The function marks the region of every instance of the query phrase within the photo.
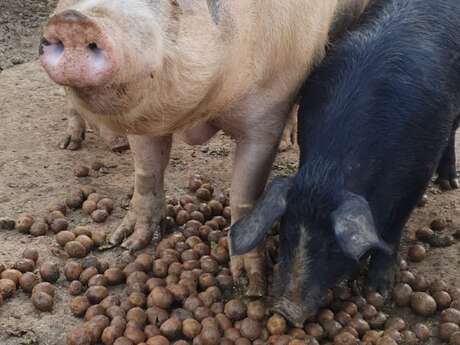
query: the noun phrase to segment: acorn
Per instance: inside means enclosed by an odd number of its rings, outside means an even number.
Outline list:
[[[108,285],[117,285],[121,284],[125,281],[126,277],[124,272],[120,269],[115,267],[111,268],[110,268],[104,272],[104,275],[107,279]]]
[[[160,327],[161,334],[170,339],[178,337],[181,333],[182,329],[182,322],[176,318],[170,318],[164,322]]]
[[[79,280],[83,283],[81,284],[87,285],[90,279],[94,276],[98,274],[98,271],[96,267],[92,266],[83,270],[80,275]]]
[[[281,335],[285,333],[286,333],[286,329],[287,325],[285,319],[281,316],[277,314],[274,314],[268,319],[266,327],[271,335]]]
[[[104,209],[97,209],[91,213],[91,217],[93,221],[97,223],[101,223],[105,222],[109,215],[109,213]]]
[[[422,292],[416,292],[412,294],[410,303],[413,310],[418,314],[424,316],[428,316],[432,315],[436,312],[437,306],[436,302],[433,297],[426,293]]]
[[[31,272],[35,269],[35,263],[33,260],[27,259],[20,259],[14,264],[14,268],[22,273]]]
[[[155,305],[156,306],[163,309],[168,309],[172,303],[174,299],[172,294],[166,288],[162,287],[155,287],[149,295],[148,298],[148,302],[147,302],[149,306]]]
[[[33,248],[26,248],[23,252],[22,256],[26,259],[28,259],[32,260],[36,263],[39,257],[39,254],[37,250]]]
[[[80,281],[76,280],[75,280],[70,283],[69,288],[68,290],[70,295],[75,296],[80,295],[83,291],[83,285]]]
[[[430,332],[429,328],[425,325],[421,323],[417,323],[414,327],[414,329],[413,330],[417,337],[419,339],[423,342],[427,340],[430,336]]]
[[[209,189],[201,187],[196,191],[196,196],[197,196],[199,200],[206,202],[210,200],[211,200],[212,194]]]
[[[436,302],[437,305],[440,310],[447,308],[451,305],[452,300],[449,294],[445,291],[436,291],[432,293],[432,296]]]
[[[4,300],[8,298],[13,296],[13,295],[16,291],[16,283],[13,281],[9,279],[2,279],[4,278],[0,279],[0,294]]]
[[[57,243],[62,247],[64,247],[68,242],[73,241],[74,241],[76,237],[74,233],[70,231],[62,231],[58,233],[55,238]]]
[[[169,340],[165,337],[160,335],[157,335],[147,340],[147,345],[170,345],[170,344]],[[116,345],[123,345],[121,344],[113,344]]]
[[[203,327],[199,337],[200,337],[203,345],[219,345],[220,343],[221,335],[219,331],[216,327]]]
[[[60,275],[59,268],[57,264],[53,262],[46,262],[41,265],[39,270],[42,280],[46,282],[54,283],[58,280]]]
[[[77,280],[79,279],[80,275],[83,271],[83,268],[80,263],[79,263],[75,261],[68,261],[65,266],[64,269],[64,274],[68,281],[72,281]]]
[[[0,275],[1,279],[8,279],[14,282],[16,286],[18,285],[20,277],[22,276],[22,273],[19,271],[15,269],[6,269],[8,270],[4,270]]]
[[[460,331],[460,326],[454,323],[450,322],[444,322],[446,323],[441,323],[439,326],[438,334],[440,339],[444,341],[449,341],[450,338],[453,333],[458,332]]]
[[[380,293],[376,292],[370,292],[367,296],[366,300],[367,298],[368,303],[376,307],[376,308],[380,308],[383,307],[385,300],[383,296]]]
[[[50,228],[52,231],[52,232],[56,234],[67,229],[69,224],[68,225],[68,221],[64,218],[60,218],[56,219],[51,223]]]
[[[33,306],[40,311],[44,312],[48,312],[52,311],[53,306],[54,302],[53,297],[44,292],[38,291],[33,293],[31,298]]]
[[[87,215],[91,215],[96,209],[97,211],[97,203],[93,200],[87,200],[83,202],[82,206],[82,210],[83,214]]]
[[[71,209],[77,209],[81,207],[83,203],[84,199],[83,193],[79,190],[75,190],[71,192],[66,199],[65,204]]]
[[[226,303],[224,308],[224,312],[227,317],[234,321],[242,320],[246,315],[246,307],[241,301],[237,299],[233,299]],[[274,323],[277,319],[278,320],[276,317]]]
[[[454,332],[449,339],[449,344],[452,345],[460,345],[460,332]]]
[[[420,274],[416,274],[415,278],[411,285],[414,291],[426,291],[428,288],[428,282],[424,276]]]
[[[407,284],[401,283],[395,286],[393,292],[393,299],[398,306],[405,306],[409,305],[413,291],[411,287]]]
[[[49,228],[48,224],[41,220],[37,220],[31,227],[30,230],[30,234],[35,237],[44,236],[45,236]]]
[[[90,170],[87,166],[81,165],[79,165],[74,168],[74,174],[75,176],[80,178],[84,177],[88,177],[90,172]]]
[[[16,220],[15,229],[22,233],[28,233],[32,226],[34,222],[34,218],[32,215],[28,214],[20,214]]]
[[[76,241],[71,241],[66,243],[64,248],[67,253],[70,257],[81,258],[85,257],[87,254],[87,250],[80,242],[75,240]]]
[[[252,341],[256,340],[261,334],[262,330],[261,326],[259,322],[250,318],[246,318],[241,321],[241,323],[240,332],[242,336],[247,338],[251,340]]]
[[[89,300],[86,296],[77,296],[71,301],[70,305],[70,309],[73,315],[79,317],[83,316],[87,311],[91,305],[90,301]]]
[[[102,300],[108,296],[108,289],[104,286],[90,286],[86,292],[86,295],[91,304],[97,304],[101,302]]]
[[[441,316],[441,322],[450,322],[460,325],[460,310],[458,310],[453,308],[449,308],[442,311]]]
[[[408,259],[413,262],[420,262],[425,259],[427,254],[426,251],[426,250],[422,245],[416,244],[417,245],[412,245],[408,250]]]
[[[53,297],[54,297],[55,293],[55,287],[49,283],[47,282],[43,282],[34,286],[32,293],[33,294],[37,292],[44,292],[49,295]]]
[[[108,198],[103,198],[97,202],[97,208],[101,210],[105,210],[108,214],[111,214],[114,208],[114,203],[112,199]]]
[[[429,241],[430,239],[434,237],[435,234],[433,230],[427,227],[425,227],[416,231],[416,236],[418,240],[425,242]]]
[[[38,276],[31,272],[26,272],[21,276],[19,280],[19,284],[22,290],[27,293],[31,293],[33,289],[40,281],[38,277]]]
[[[92,341],[91,335],[88,331],[81,328],[76,328],[69,332],[66,336],[66,345],[91,345]]]

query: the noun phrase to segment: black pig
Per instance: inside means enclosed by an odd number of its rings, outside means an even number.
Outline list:
[[[230,232],[230,244],[233,255],[241,255],[256,247],[277,220],[281,220],[279,266],[274,281],[275,309],[298,327],[319,308],[323,293],[342,279],[350,278],[362,259],[369,258],[368,287],[387,296],[391,290],[395,277],[401,232],[412,211],[421,197],[438,165],[441,178],[456,185],[454,140],[460,109],[460,0],[376,0],[368,10],[362,23],[333,48],[324,62],[311,76],[302,89],[299,118],[300,169],[295,177],[275,179],[259,200],[253,212],[233,225]]]

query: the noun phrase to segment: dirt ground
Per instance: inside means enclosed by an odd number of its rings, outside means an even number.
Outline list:
[[[112,197],[116,203],[115,212],[103,226],[108,232],[113,230],[126,212],[121,206],[125,203],[133,178],[133,169],[130,153],[117,154],[109,152],[96,135],[89,133],[82,149],[77,152],[63,151],[58,148],[58,143],[66,127],[66,102],[61,89],[51,83],[36,61],[36,54],[39,37],[39,29],[54,1],[30,0],[17,2],[12,0],[0,0],[0,216],[13,217],[22,212],[29,212],[37,216],[45,214],[46,205],[53,200],[64,200],[69,191],[83,184],[92,185],[102,194]],[[61,278],[57,285],[57,296],[53,313],[41,313],[35,310],[26,294],[20,292],[0,307],[0,345],[63,345],[65,332],[81,321],[71,316],[68,305],[70,298],[67,292],[67,283]],[[219,134],[212,142],[204,146],[191,147],[178,143],[174,147],[166,178],[167,193],[172,196],[183,195],[189,174],[199,173],[208,177],[223,190],[228,190],[230,184],[232,151],[234,147],[231,140]],[[426,206],[415,211],[407,227],[403,249],[412,241],[414,231],[438,217],[450,220],[449,228],[453,229],[460,224],[460,191],[441,193],[433,186],[428,192],[428,202]],[[24,248],[33,247],[39,249],[40,261],[51,260],[63,264],[66,258],[51,236],[34,238],[14,231],[0,231],[0,263],[11,264],[19,259]],[[430,279],[442,277],[451,284],[460,286],[460,243],[448,248],[431,249],[426,260],[414,266],[416,271],[426,273]],[[90,177],[77,179],[72,171],[77,164],[89,165],[96,160],[102,160],[109,168],[106,174],[92,172]],[[297,151],[279,154],[273,170],[274,174],[293,172],[296,165]],[[122,252],[119,248],[96,254],[112,262],[120,259]],[[69,218],[72,226],[89,222],[88,218],[75,211]],[[394,315],[401,315],[413,321],[413,317],[406,310],[389,308],[387,311]],[[424,322],[436,325],[436,318]],[[434,337],[429,343],[438,344]]]

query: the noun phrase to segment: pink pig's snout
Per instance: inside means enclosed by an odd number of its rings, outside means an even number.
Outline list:
[[[66,10],[53,16],[45,27],[40,45],[39,52],[41,63],[52,80],[61,85],[78,88],[100,86],[110,82],[118,67],[115,55],[114,43],[104,30],[91,18],[75,10]]]

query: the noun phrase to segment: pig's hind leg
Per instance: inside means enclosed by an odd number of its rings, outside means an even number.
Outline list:
[[[149,245],[154,237],[160,239],[161,235],[160,223],[165,214],[164,173],[168,163],[172,141],[172,136],[159,137],[141,136],[128,136],[130,146],[133,153],[135,168],[135,184],[134,193],[130,205],[130,209],[120,225],[111,236],[110,241],[110,245],[117,245],[123,242],[122,247],[131,251],[139,250],[144,248]]]
[[[78,114],[76,110],[71,109],[69,113],[68,125],[66,131],[66,133],[64,137],[61,141],[59,145],[60,149],[76,150],[80,149],[83,141],[85,137],[86,124],[84,119]]]
[[[456,189],[460,188],[460,184],[457,173],[456,166],[455,141],[455,137],[458,126],[458,119],[453,129],[447,146],[445,149],[441,159],[438,166],[437,173],[438,175],[437,182],[442,190],[447,190]]]
[[[297,143],[297,113],[299,108],[299,104],[295,104],[292,109],[288,117],[286,125],[284,129],[283,133],[279,147],[279,151],[282,152],[286,151],[294,147]]]

